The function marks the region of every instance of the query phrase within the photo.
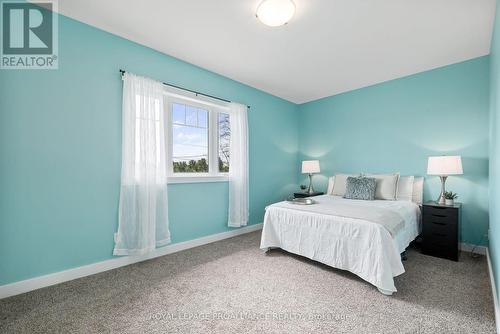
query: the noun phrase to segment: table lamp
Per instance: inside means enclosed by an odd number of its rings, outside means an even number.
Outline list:
[[[306,193],[311,194],[315,193],[314,192],[312,180],[312,177],[314,173],[319,173],[320,171],[320,167],[319,160],[305,160],[307,161],[302,161],[302,174],[308,174],[309,176],[309,186],[306,192]]]
[[[445,183],[448,175],[459,175],[463,174],[463,170],[462,165],[461,156],[429,156],[428,159],[427,175],[436,175],[440,177],[441,181],[441,192],[439,197],[436,203],[443,205],[445,204],[445,199],[444,195],[445,191]]]

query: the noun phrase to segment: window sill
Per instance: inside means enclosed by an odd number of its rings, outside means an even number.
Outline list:
[[[172,176],[167,178],[167,183],[169,184],[190,183],[200,183],[221,182],[228,182],[229,180],[228,176]]]

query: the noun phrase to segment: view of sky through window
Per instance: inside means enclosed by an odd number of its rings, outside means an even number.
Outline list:
[[[189,172],[208,173],[208,111],[185,104],[172,103],[172,135],[173,147],[172,156],[174,168],[174,172]]]

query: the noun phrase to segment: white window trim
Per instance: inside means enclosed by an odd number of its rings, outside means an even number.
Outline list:
[[[167,161],[167,181],[169,184],[186,183],[224,182],[229,182],[228,173],[220,173],[218,170],[218,117],[218,113],[228,113],[229,109],[227,103],[217,101],[217,103],[212,101],[208,98],[201,98],[193,93],[186,93],[181,90],[169,87],[165,87],[165,99],[164,103],[166,115],[166,135],[168,139],[166,147],[167,151],[166,159]],[[208,111],[208,157],[209,173],[173,173],[172,155],[173,151],[172,128],[173,123],[171,106],[173,102],[184,104],[188,104],[197,107],[202,108]],[[215,154],[210,153],[215,151]]]
[[[193,175],[185,176],[181,176],[175,175],[177,176],[171,176],[167,178],[167,182],[168,184],[191,183],[205,183],[224,182],[228,182],[229,180],[228,175],[212,176],[203,175],[199,176],[191,176]]]

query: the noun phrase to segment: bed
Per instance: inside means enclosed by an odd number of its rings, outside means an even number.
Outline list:
[[[314,197],[315,204],[307,206],[292,204],[286,201],[273,204],[266,208],[260,248],[267,251],[272,248],[280,248],[336,268],[349,271],[375,286],[383,294],[390,295],[397,291],[393,278],[405,272],[400,255],[420,233],[420,206],[422,195],[423,178],[414,178],[413,195],[410,200],[375,200],[371,201],[344,199],[343,197],[331,195],[331,178],[327,195]]]

